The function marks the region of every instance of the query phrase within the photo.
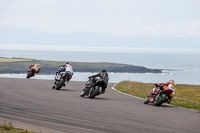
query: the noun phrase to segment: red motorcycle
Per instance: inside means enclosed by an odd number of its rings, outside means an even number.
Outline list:
[[[25,78],[29,78],[35,75],[36,72],[36,74],[40,72],[40,65],[38,64],[35,65],[32,65],[30,66],[28,71],[27,72],[27,77]],[[36,67],[36,65],[37,65],[37,66]]]
[[[25,78],[29,78],[34,76],[35,75],[35,71],[34,67],[29,67],[29,70],[27,72],[27,77]]]
[[[174,95],[175,91],[173,88],[165,86],[163,83],[158,83],[160,84],[155,84],[155,86],[151,92],[149,96],[146,96],[148,97],[144,100],[144,104],[148,104],[149,102],[154,104],[155,106],[159,106],[164,103],[168,101],[170,98],[171,97]]]

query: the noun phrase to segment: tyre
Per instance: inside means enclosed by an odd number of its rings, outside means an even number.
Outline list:
[[[62,79],[55,88],[56,90],[60,90],[64,83],[65,83],[65,79]]]
[[[148,104],[149,102],[148,103],[149,96],[145,98],[147,99],[144,100],[144,104]]]
[[[83,97],[85,96],[85,92],[86,91],[82,90],[80,96]]]
[[[28,72],[27,75],[26,79],[27,78],[29,78],[35,75],[34,74],[33,72]]]
[[[167,95],[165,94],[161,94],[159,98],[157,99],[159,100],[155,100],[154,103],[155,106],[159,106],[163,103],[166,102],[167,98]]]
[[[100,94],[99,92],[100,90],[98,86],[96,86],[94,90],[89,96],[89,98],[92,98],[90,99],[96,98],[94,97]]]

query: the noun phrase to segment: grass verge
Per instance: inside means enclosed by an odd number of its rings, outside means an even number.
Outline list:
[[[41,132],[34,132],[27,129],[26,130],[17,128],[14,128],[11,123],[6,124],[4,121],[4,124],[0,125],[0,133],[43,133]]]
[[[200,111],[200,85],[191,85],[181,84],[177,84],[176,87],[176,91],[175,95],[172,100],[170,104],[177,106],[183,107]],[[115,86],[115,90],[116,89],[122,92],[139,97],[144,98],[146,98],[150,93],[154,86],[154,84],[152,83],[144,83],[128,81],[123,81],[119,83]]]

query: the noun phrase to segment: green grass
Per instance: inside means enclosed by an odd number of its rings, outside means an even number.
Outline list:
[[[27,129],[26,130],[17,128],[14,128],[11,123],[6,124],[4,121],[4,124],[0,125],[0,133],[42,133],[40,132],[34,132]]]
[[[172,100],[170,104],[177,106],[183,107],[200,111],[200,85],[191,85],[181,84],[177,84],[176,87],[176,91],[175,95]],[[144,83],[127,81],[123,81],[119,83],[114,87],[118,90],[125,93],[139,97],[144,98],[146,98],[150,93],[154,86],[154,84],[152,83]]]

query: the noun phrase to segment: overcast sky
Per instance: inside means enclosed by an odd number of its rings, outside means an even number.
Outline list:
[[[129,45],[140,42],[137,40],[132,40],[129,38],[139,38],[142,40],[146,38],[151,41],[153,40],[148,38],[156,38],[159,40],[155,46],[167,47],[167,43],[163,43],[168,39],[176,39],[168,43],[174,43],[173,45],[181,46],[181,39],[186,38],[183,42],[191,42],[192,48],[200,48],[199,44],[200,36],[200,0],[0,0],[0,34],[5,39],[0,39],[0,44],[16,44],[29,44],[29,41],[24,42],[19,40],[26,40],[27,37],[31,43],[31,38],[26,34],[38,34],[38,36],[49,36],[46,38],[52,38],[52,36],[61,35],[73,35],[69,38],[79,37],[88,34],[88,36],[95,35],[92,40],[87,36],[82,41],[85,46],[88,42],[88,47],[95,42],[98,42],[113,46],[110,43],[120,43],[125,41]],[[74,45],[72,44],[81,45],[81,43],[73,39],[68,42],[63,39],[66,45]],[[15,34],[20,34],[20,36],[24,36],[24,39],[14,39],[17,35]],[[141,45],[143,47],[152,47],[144,41]],[[37,43],[48,43],[48,41],[43,39],[41,42],[34,42]],[[111,41],[120,38],[122,39],[115,42]],[[97,36],[101,36],[101,40]],[[40,39],[36,35],[36,38]],[[56,39],[54,43],[55,45]]]

